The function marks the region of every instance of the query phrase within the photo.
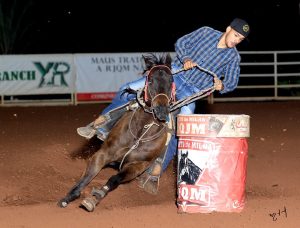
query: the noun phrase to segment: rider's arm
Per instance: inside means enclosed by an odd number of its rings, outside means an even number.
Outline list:
[[[240,65],[239,67],[240,61],[240,57],[238,58],[236,58],[228,63],[225,69],[224,74],[224,78],[222,82],[223,84],[223,89],[221,90],[220,91],[221,94],[229,92],[233,90],[237,87],[239,79],[240,71]]]

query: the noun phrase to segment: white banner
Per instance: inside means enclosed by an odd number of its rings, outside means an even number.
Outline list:
[[[75,79],[73,61],[73,54],[52,54],[50,55],[8,55],[0,56],[0,94],[9,95],[24,95],[47,94],[63,94],[75,92]]]
[[[76,66],[77,82],[76,80],[77,96],[77,100],[111,100],[114,96],[115,92],[117,92],[121,86],[142,76],[142,73],[144,69],[144,63],[142,57],[142,53],[107,53],[103,54],[75,54],[75,58],[74,61]]]

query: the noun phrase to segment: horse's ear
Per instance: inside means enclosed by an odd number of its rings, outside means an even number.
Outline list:
[[[143,59],[145,66],[147,63],[145,62],[147,62],[146,58],[148,58],[144,55],[142,55],[142,59]]]
[[[170,53],[167,53],[166,58],[166,65],[170,67],[171,69],[172,59]]]
[[[147,70],[151,69],[151,68],[153,64],[153,62],[150,56],[148,55],[142,55],[145,65],[146,69],[149,69]]]

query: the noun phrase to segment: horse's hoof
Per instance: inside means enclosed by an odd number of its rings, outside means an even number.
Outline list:
[[[81,206],[87,210],[89,212],[93,212],[98,202],[94,197],[89,197],[85,198],[81,203]]]
[[[63,208],[67,207],[68,203],[66,201],[62,200],[58,202],[57,205],[62,208]]]

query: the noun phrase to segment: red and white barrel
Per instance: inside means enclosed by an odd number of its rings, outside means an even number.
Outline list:
[[[246,166],[247,166],[248,148],[247,137],[250,137],[250,119],[248,115],[177,115],[177,136],[179,137],[178,146],[177,193],[178,193],[177,204],[179,213],[209,213],[214,211],[227,212],[239,212],[244,208],[245,204]]]

